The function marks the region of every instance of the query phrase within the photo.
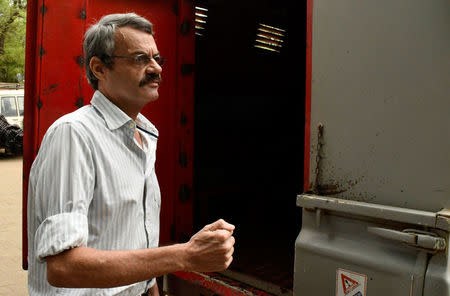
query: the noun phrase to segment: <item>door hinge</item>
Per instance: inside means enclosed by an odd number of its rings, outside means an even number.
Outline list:
[[[445,251],[446,247],[446,241],[444,238],[440,237],[434,233],[413,229],[405,229],[401,231],[377,227],[368,227],[367,231],[381,237],[392,240],[407,244],[409,246],[424,250],[429,253],[434,253],[438,252]]]

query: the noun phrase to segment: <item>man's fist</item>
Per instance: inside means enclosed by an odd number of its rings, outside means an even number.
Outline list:
[[[221,219],[211,224],[207,225],[197,233],[191,237],[190,241],[185,244],[185,269],[189,271],[208,272],[219,271],[227,269],[231,263],[233,259],[234,246],[235,240],[232,235],[235,227]]]

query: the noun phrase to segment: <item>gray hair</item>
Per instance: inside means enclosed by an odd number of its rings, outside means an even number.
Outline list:
[[[153,25],[146,19],[134,13],[128,13],[124,14],[112,14],[104,16],[95,24],[90,27],[86,32],[83,46],[85,54],[85,59],[86,75],[89,83],[96,91],[98,88],[98,80],[90,68],[90,60],[95,56],[99,58],[108,68],[112,68],[114,63],[111,57],[113,55],[115,48],[115,32],[117,28],[128,26],[138,30],[153,34]]]

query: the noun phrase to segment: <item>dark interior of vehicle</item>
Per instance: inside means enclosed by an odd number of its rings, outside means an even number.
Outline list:
[[[296,206],[296,195],[302,192],[303,176],[305,104],[306,20],[306,3],[302,1],[276,1],[272,0],[254,1],[197,1],[195,81],[194,189],[195,193],[194,222],[196,229],[219,218],[223,218],[237,226],[234,235],[236,239],[234,259],[230,270],[247,274],[287,289],[292,289],[295,240],[301,228],[301,209]]]

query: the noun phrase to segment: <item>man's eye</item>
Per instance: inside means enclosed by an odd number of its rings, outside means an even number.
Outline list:
[[[137,63],[142,64],[148,64],[150,62],[150,58],[146,55],[138,55],[135,59]]]
[[[153,57],[153,58],[161,67],[165,62],[165,58],[158,55],[158,56]]]

